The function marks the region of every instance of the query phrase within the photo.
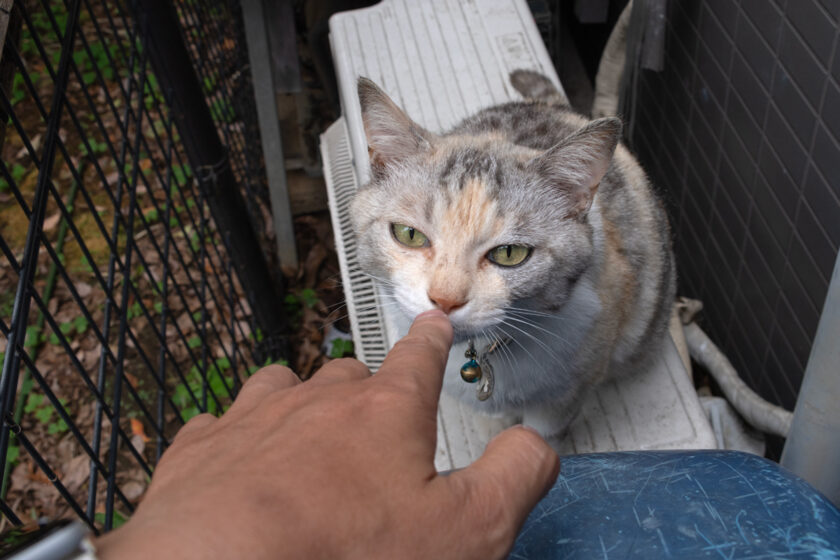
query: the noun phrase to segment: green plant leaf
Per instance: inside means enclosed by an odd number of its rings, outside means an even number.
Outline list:
[[[302,290],[300,295],[303,302],[310,309],[314,307],[319,301],[316,291],[310,288],[307,288]]]
[[[62,419],[60,419],[55,422],[50,423],[48,427],[48,434],[52,434],[63,433],[67,432],[69,429],[67,423]]]
[[[54,411],[52,407],[48,405],[35,409],[34,414],[37,420],[43,424],[47,424],[49,423]]]
[[[223,357],[216,360],[215,364],[219,371],[224,372],[230,369],[231,365],[229,360],[227,357]]]
[[[186,406],[191,400],[188,388],[183,384],[178,384],[175,388],[172,395],[172,399],[177,407],[182,408]]]
[[[330,348],[329,355],[332,358],[341,358],[353,354],[354,346],[352,340],[338,338],[333,340]]]
[[[77,316],[73,321],[73,325],[77,333],[84,334],[87,330],[89,326],[88,320],[83,316]]]
[[[15,445],[15,446],[10,445],[7,450],[6,459],[6,464],[15,464],[19,456],[19,447]]]
[[[193,349],[201,345],[201,339],[196,335],[187,340],[188,348]]]
[[[42,394],[30,393],[27,400],[24,410],[25,413],[32,413],[43,403],[44,397]]]
[[[185,422],[200,414],[201,412],[198,407],[194,406],[184,408],[181,412],[182,417]]]
[[[19,185],[23,179],[26,174],[27,169],[19,163],[14,163],[11,170],[11,176],[15,183]]]
[[[24,347],[29,348],[33,348],[38,345],[40,341],[40,337],[41,331],[40,327],[35,325],[31,325],[26,328],[26,335],[24,345]]]
[[[112,525],[113,529],[117,529],[123,525],[127,522],[129,518],[118,511],[114,509],[112,519]],[[104,525],[106,519],[104,513],[95,513],[94,520],[98,523]]]
[[[128,309],[127,314],[127,320],[131,320],[142,315],[142,308],[139,302],[135,301]]]

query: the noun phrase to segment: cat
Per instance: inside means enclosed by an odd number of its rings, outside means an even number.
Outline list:
[[[568,427],[587,391],[607,378],[628,375],[645,366],[664,338],[675,292],[675,270],[667,215],[638,162],[620,142],[621,120],[614,118],[588,119],[573,111],[549,79],[533,71],[512,72],[511,83],[526,99],[479,110],[446,133],[432,133],[416,123],[370,79],[359,78],[358,89],[370,157],[371,180],[358,190],[351,207],[361,269],[379,281],[385,306],[395,305],[409,321],[420,312],[437,307],[448,314],[458,340],[472,339],[482,361],[492,369],[494,388],[488,400],[477,400],[475,387],[461,380],[458,370],[464,359],[451,356],[444,379],[444,390],[487,414],[515,417],[547,437],[558,437]]]

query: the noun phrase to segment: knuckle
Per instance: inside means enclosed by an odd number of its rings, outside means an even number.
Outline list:
[[[404,389],[388,384],[379,384],[375,386],[368,386],[360,396],[360,404],[365,410],[379,411],[397,406],[402,406],[404,399]]]
[[[174,439],[180,442],[191,439],[206,426],[215,422],[218,418],[208,413],[203,413],[195,416],[186,422],[176,434]]]
[[[330,363],[335,365],[335,367],[354,373],[368,375],[370,374],[368,367],[360,361],[354,358],[341,358],[330,361]]]
[[[202,425],[203,425],[209,421],[215,420],[215,416],[209,413],[205,412],[197,415],[190,419],[185,425],[185,427],[190,426],[196,427]]]
[[[278,380],[296,380],[298,379],[295,373],[287,367],[279,365],[271,365],[260,369],[249,378],[246,381],[243,387],[263,386],[272,387],[276,385]]]

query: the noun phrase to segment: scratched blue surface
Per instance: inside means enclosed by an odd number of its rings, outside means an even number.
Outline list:
[[[786,558],[840,559],[840,511],[810,485],[768,460],[750,454],[721,451],[663,452],[656,451],[591,454],[562,458],[562,473],[555,486],[531,514],[515,544],[510,559],[537,559],[710,558],[733,559]]]

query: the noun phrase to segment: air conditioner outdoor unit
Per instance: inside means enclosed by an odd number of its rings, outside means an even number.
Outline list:
[[[375,371],[394,342],[403,334],[405,327],[389,306],[380,306],[380,287],[359,270],[349,212],[350,201],[357,188],[369,179],[369,161],[356,87],[358,76],[365,76],[376,82],[421,125],[433,131],[445,130],[479,109],[519,98],[507,80],[510,71],[521,68],[537,70],[561,86],[525,0],[386,0],[373,7],[337,14],[330,19],[330,37],[344,115],[321,136],[321,148],[338,254],[357,357]],[[690,449],[715,448],[715,438],[688,374],[670,336],[652,367],[620,382],[608,382],[588,397],[558,450],[563,453],[651,449]],[[506,427],[503,421],[476,414],[472,408],[443,395],[439,410],[437,466],[441,471],[465,466],[478,457],[491,437]],[[462,364],[465,345],[454,346],[449,359]]]

